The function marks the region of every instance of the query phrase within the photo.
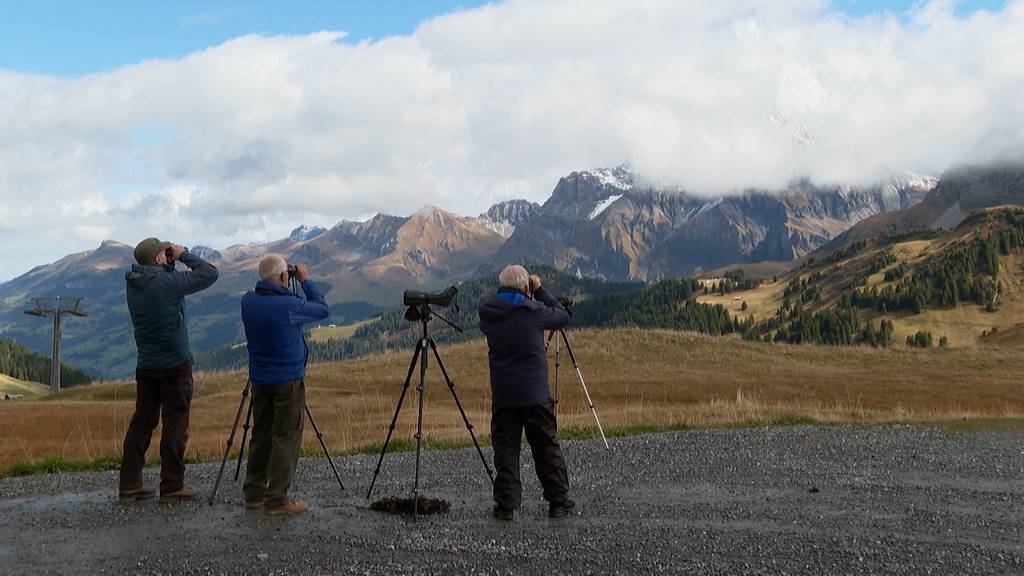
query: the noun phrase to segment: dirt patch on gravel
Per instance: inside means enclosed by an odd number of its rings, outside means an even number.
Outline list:
[[[392,497],[384,498],[374,502],[370,505],[370,509],[376,511],[399,515],[407,515],[412,516],[414,513],[414,505],[417,513],[421,515],[431,515],[443,513],[448,511],[450,506],[446,500],[426,498],[422,496],[417,496],[414,502],[414,498],[404,498]]]

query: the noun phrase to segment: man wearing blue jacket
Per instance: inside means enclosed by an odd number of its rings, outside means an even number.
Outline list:
[[[210,287],[218,279],[218,270],[182,246],[148,237],[138,244],[133,252],[136,262],[125,275],[128,308],[132,319],[137,352],[136,386],[137,390],[136,408],[124,437],[119,496],[124,501],[148,499],[154,497],[157,489],[143,484],[142,473],[153,430],[161,420],[163,425],[160,443],[160,501],[165,502],[193,499],[198,494],[184,484],[186,447],[193,385],[191,352],[185,316],[184,297]],[[189,270],[176,270],[174,261],[181,261]]]
[[[499,275],[501,287],[494,295],[484,298],[479,305],[480,328],[487,338],[492,402],[491,432],[496,476],[493,487],[494,517],[501,520],[512,520],[521,503],[520,458],[521,440],[524,430],[533,455],[537,475],[543,487],[543,498],[549,502],[549,516],[555,518],[567,517],[576,504],[568,496],[568,477],[565,462],[556,436],[557,424],[548,384],[548,368],[543,331],[563,329],[569,322],[569,314],[559,302],[541,287],[541,278],[531,275],[521,266],[508,266]]]
[[[249,379],[252,386],[253,432],[244,487],[245,505],[247,509],[263,508],[271,514],[299,513],[308,509],[304,503],[289,500],[288,491],[294,475],[301,446],[305,403],[304,375],[307,352],[303,336],[303,325],[328,318],[329,310],[324,298],[309,279],[307,267],[301,263],[294,268],[294,277],[302,287],[305,299],[289,291],[289,274],[287,262],[279,255],[267,255],[259,264],[260,280],[253,290],[244,295],[241,302],[241,313],[246,335],[249,360]]]

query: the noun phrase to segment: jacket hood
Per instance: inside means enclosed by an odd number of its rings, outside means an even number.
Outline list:
[[[482,299],[478,307],[479,316],[483,319],[490,320],[494,320],[502,318],[510,314],[515,310],[519,308],[535,309],[539,303],[527,297],[520,291],[508,289],[502,289],[496,293]]]
[[[125,278],[127,283],[136,288],[142,288],[149,284],[158,274],[168,271],[166,267],[154,265],[146,265],[132,264],[131,269],[125,273]]]

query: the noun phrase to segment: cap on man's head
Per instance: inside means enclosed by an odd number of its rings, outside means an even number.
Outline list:
[[[134,251],[134,256],[137,262],[142,265],[146,265],[153,264],[156,258],[159,254],[172,246],[172,243],[167,241],[161,241],[156,238],[151,237],[144,240],[137,244]]]

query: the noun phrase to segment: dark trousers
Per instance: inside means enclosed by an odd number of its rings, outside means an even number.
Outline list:
[[[569,487],[566,465],[556,436],[557,424],[553,408],[553,401],[549,399],[546,403],[532,406],[493,409],[491,421],[491,432],[495,467],[497,474],[493,487],[494,502],[501,508],[516,509],[521,505],[520,458],[522,434],[524,430],[533,455],[537,475],[543,488],[543,498],[552,504],[567,500]]]
[[[303,379],[299,379],[271,385],[254,385],[252,398],[254,422],[246,475],[243,491],[247,501],[254,502],[265,499],[267,508],[288,503],[288,491],[294,476],[300,452],[304,420],[305,392]]]
[[[160,482],[160,492],[167,493],[178,491],[184,487],[185,462],[185,451],[188,438],[189,417],[193,390],[192,362],[186,362],[177,366],[165,369],[136,369],[137,397],[136,406],[123,443],[123,456],[120,474],[120,488],[125,489],[137,488],[143,484],[142,474],[153,431],[162,420],[162,429],[159,452],[161,461]]]

